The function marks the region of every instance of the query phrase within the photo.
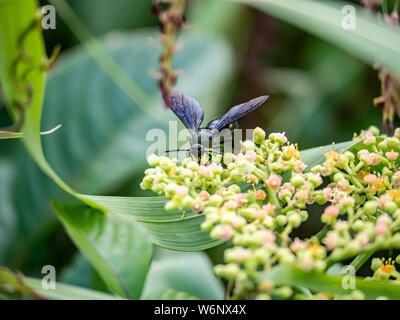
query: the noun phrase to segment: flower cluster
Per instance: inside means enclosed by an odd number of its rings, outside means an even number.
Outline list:
[[[259,281],[259,275],[279,264],[291,265],[307,271],[324,272],[335,263],[355,256],[364,251],[400,248],[400,171],[399,167],[400,129],[396,129],[394,137],[380,137],[378,129],[373,127],[357,136],[353,147],[346,151],[339,153],[334,150],[326,153],[324,162],[309,169],[301,160],[297,145],[291,144],[283,133],[273,133],[266,137],[266,133],[260,128],[255,129],[252,141],[243,141],[240,154],[227,154],[215,156],[209,163],[203,163],[191,158],[185,159],[180,165],[176,159],[152,155],[147,160],[153,168],[147,169],[141,187],[167,197],[166,210],[189,210],[204,214],[205,220],[201,227],[214,239],[228,240],[233,245],[223,253],[226,263],[215,267],[215,273],[232,283],[233,290],[230,294],[237,297],[262,299],[277,298],[282,299],[299,298],[303,295],[290,286],[279,286],[271,281]],[[326,225],[319,233],[308,239],[293,238],[292,232],[308,219],[310,204],[320,205],[321,221]],[[346,297],[332,296],[338,298],[362,298],[362,293],[355,291]],[[312,297],[323,298],[323,293],[317,293]]]

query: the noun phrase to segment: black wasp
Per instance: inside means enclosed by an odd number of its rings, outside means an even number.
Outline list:
[[[236,128],[236,121],[254,110],[266,101],[270,97],[266,95],[255,98],[249,101],[233,107],[224,115],[221,118],[212,120],[205,128],[200,128],[204,115],[203,110],[198,102],[194,99],[188,96],[186,96],[174,89],[170,97],[171,101],[171,109],[180,120],[182,121],[186,128],[190,130],[191,137],[190,141],[191,149],[184,149],[170,150],[166,152],[183,151],[189,151],[194,158],[199,159],[206,153],[211,154],[216,151],[208,148],[213,144],[213,140],[219,133],[225,129],[232,129]]]

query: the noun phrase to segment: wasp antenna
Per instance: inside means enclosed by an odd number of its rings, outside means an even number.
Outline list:
[[[186,151],[190,151],[190,149],[177,149],[173,150],[167,150],[163,152],[165,153],[175,152]]]
[[[216,150],[210,149],[206,149],[207,152],[215,153],[220,154],[224,154],[224,152],[221,152]]]

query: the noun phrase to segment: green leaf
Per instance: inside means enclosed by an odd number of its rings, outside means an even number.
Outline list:
[[[117,190],[120,185],[131,178],[138,186],[146,166],[146,149],[154,142],[146,141],[146,135],[149,130],[159,128],[167,131],[168,120],[176,119],[172,112],[164,108],[159,98],[158,106],[149,106],[149,111],[162,116],[163,122],[153,118],[136,105],[123,92],[82,48],[78,48],[64,54],[58,61],[49,76],[44,108],[42,126],[44,130],[60,123],[64,126],[43,139],[46,156],[54,169],[65,181],[75,189],[87,193],[103,194]],[[230,72],[231,51],[226,44],[210,37],[192,33],[189,38],[184,40],[186,49],[176,55],[175,63],[176,67],[185,71],[184,81],[179,86],[180,90],[199,98],[210,118],[218,98]],[[27,261],[23,255],[31,251],[23,251],[28,243],[32,243],[34,239],[46,239],[42,231],[50,229],[50,224],[56,222],[49,206],[50,199],[56,199],[63,202],[70,202],[56,185],[37,168],[23,151],[18,156],[18,165],[20,172],[17,185],[19,192],[26,195],[23,201],[18,202],[19,227],[21,235],[14,241],[19,242],[22,250],[15,250],[14,261]],[[147,94],[155,98],[159,96],[156,81],[148,75],[148,71],[157,67],[158,50],[147,44],[149,37],[156,37],[156,32],[141,31],[133,33],[114,33],[101,40],[102,45],[110,56],[114,58],[135,81],[140,82]],[[213,78],[206,80],[212,71]],[[86,200],[90,205],[97,206],[92,202]],[[34,187],[40,183],[41,188]]]
[[[107,286],[87,259],[79,252],[78,252],[72,261],[67,267],[62,269],[61,274],[56,278],[61,282],[67,284],[90,289],[104,292],[109,293]]]
[[[16,175],[16,169],[14,165],[9,161],[0,157],[0,236],[0,264],[4,260],[4,256],[10,242],[15,234],[17,218],[16,216],[15,207],[13,203],[14,193],[13,189],[15,181]]]
[[[151,242],[149,240],[146,233],[137,223],[114,215],[104,214],[95,209],[77,205],[64,205],[53,201],[53,207],[68,233],[71,238],[85,256],[88,259],[110,289],[113,292],[123,297],[135,299],[139,298],[142,290],[144,281],[150,264],[152,252]]]
[[[233,0],[233,1],[251,5],[285,22],[289,23],[329,42],[372,65],[377,62],[381,63],[390,70],[400,73],[400,29],[396,26],[389,25],[383,21],[376,15],[367,14],[364,10],[355,4],[351,4],[355,9],[356,29],[346,29],[342,27],[342,22],[345,17],[341,10],[347,3],[332,1],[292,0],[279,1],[273,0]]]
[[[42,286],[42,280],[33,278],[25,277],[24,282],[33,289],[41,296],[48,299],[55,300],[120,300],[121,298],[119,297],[92,290],[87,289],[60,283],[56,283],[56,289],[44,289]]]
[[[170,289],[166,289],[166,290],[157,291],[150,294],[145,298],[148,300],[199,300],[196,297],[184,292],[181,292]]]
[[[344,289],[342,285],[343,277],[311,272],[307,272],[291,266],[280,265],[273,268],[262,276],[261,279],[266,280],[271,280],[282,285],[304,286],[315,292],[328,292],[334,294],[346,295],[352,291]],[[396,300],[400,299],[400,285],[387,282],[376,282],[363,280],[363,278],[356,277],[356,281],[355,288],[365,294],[366,299],[375,299],[379,297],[385,297]]]
[[[306,172],[310,171],[314,166],[321,164],[326,160],[324,153],[331,151],[333,147],[335,152],[340,153],[356,147],[356,146],[360,146],[365,145],[359,140],[353,140],[349,141],[340,143],[332,145],[328,145],[320,147],[317,147],[301,151],[300,153],[301,159],[307,166]]]
[[[192,212],[186,212],[182,220],[182,212],[177,211],[173,212],[166,211],[164,208],[166,201],[164,197],[107,197],[83,195],[88,199],[97,203],[108,210],[109,214],[117,215],[126,219],[137,221],[144,225],[150,234],[154,244],[171,250],[186,251],[204,250],[218,245],[223,242],[219,240],[214,240],[210,238],[208,233],[201,230],[200,226],[204,219],[204,215],[200,215]]]
[[[170,289],[177,291],[184,292],[203,300],[214,300],[223,299],[224,291],[222,284],[218,278],[214,275],[211,262],[205,253],[201,252],[192,253],[172,252],[165,250],[161,250],[160,255],[154,258],[146,282],[141,299],[150,299],[157,292]]]

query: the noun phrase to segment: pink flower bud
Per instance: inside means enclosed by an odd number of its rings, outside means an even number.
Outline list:
[[[391,199],[389,195],[385,195],[381,196],[378,200],[378,204],[381,209],[383,209],[387,201],[390,201]],[[381,215],[380,219],[382,217]]]
[[[192,210],[196,212],[201,212],[203,211],[205,206],[203,201],[199,200],[201,199],[196,199],[194,200],[193,201],[192,206]]]
[[[276,238],[276,237],[273,231],[269,230],[265,230],[261,231],[261,236],[262,242],[264,245],[267,244],[271,244],[275,242]]]
[[[397,152],[392,151],[390,152],[386,152],[386,154],[385,154],[388,159],[391,160],[396,160],[398,157],[399,153]]]
[[[360,245],[361,247],[365,247],[368,243],[369,242],[369,238],[367,234],[364,232],[360,232],[356,235],[355,239]]]
[[[333,188],[327,187],[323,189],[323,197],[326,201],[330,201],[332,198],[332,189]]]
[[[335,230],[341,232],[339,231],[344,231],[348,230],[349,226],[348,222],[346,221],[341,221],[339,220],[336,224],[334,228]]]
[[[294,194],[295,192],[295,188],[289,183],[284,183],[281,189],[284,190],[282,189],[286,189],[292,193],[290,194]]]
[[[286,189],[281,190],[278,194],[278,196],[279,200],[283,200],[288,197],[290,198],[292,197],[292,193],[288,190]]]
[[[388,226],[386,224],[382,223],[375,225],[375,229],[374,232],[376,236],[380,236],[385,234],[388,230]]]
[[[241,207],[241,206],[245,205],[248,201],[247,199],[247,195],[245,193],[241,193],[237,195],[236,202],[237,206]]]
[[[369,156],[371,157],[372,161],[371,165],[375,166],[379,164],[381,162],[381,158],[379,154],[375,153],[370,153]]]
[[[235,216],[232,220],[232,224],[233,228],[235,228],[236,229],[241,227],[246,224],[246,219],[244,217],[240,216]]]
[[[205,192],[204,190],[200,192],[198,196],[202,201],[208,201],[210,199],[210,195],[206,190]]]
[[[268,187],[275,190],[276,189],[281,185],[281,178],[279,176],[275,175],[272,175],[267,179],[266,183]]]
[[[392,177],[393,181],[396,185],[399,185],[400,183],[400,171],[398,171],[394,173]]]
[[[268,215],[266,211],[262,210],[257,210],[255,213],[255,217],[259,219],[263,219]]]
[[[339,183],[337,183],[340,189],[345,190],[349,187],[349,181],[346,179],[342,179],[337,182]]]
[[[307,243],[306,245],[305,241],[301,240],[297,238],[292,242],[292,244],[290,246],[291,251],[295,252],[299,250],[305,250],[307,247]]]
[[[240,248],[236,248],[234,252],[234,257],[237,262],[241,262],[249,257],[251,253],[251,251],[252,250],[239,247]]]
[[[377,224],[384,224],[389,225],[391,224],[393,220],[392,219],[389,215],[385,214],[380,216],[377,219]]]
[[[296,160],[294,164],[294,171],[297,173],[301,173],[308,167],[300,160]]]
[[[339,209],[335,206],[332,205],[325,208],[324,213],[329,216],[331,217],[335,217],[338,216],[339,212]]]
[[[364,144],[368,146],[376,143],[376,139],[375,136],[368,135],[364,140]]]
[[[233,234],[233,231],[231,226],[226,224],[223,224],[221,225],[216,226],[216,227],[217,230],[215,231],[218,236],[221,240],[227,240],[231,238]]]
[[[256,152],[253,150],[248,150],[245,154],[245,159],[251,163],[254,163],[256,161],[257,157]]]
[[[276,209],[276,206],[269,203],[267,204],[266,204],[262,206],[262,210],[266,212],[267,215],[269,215],[273,214],[275,209]]]
[[[287,136],[286,138],[285,134],[281,133],[277,133],[274,135],[274,139],[279,142],[279,143],[284,144],[288,141]]]
[[[325,239],[325,244],[328,250],[331,251],[337,246],[338,241],[338,237],[336,233],[332,232],[333,233],[329,233],[328,235]]]
[[[189,192],[189,188],[186,186],[177,186],[175,189],[175,194],[180,197],[182,197],[186,196]]]
[[[367,174],[364,178],[363,180],[367,183],[369,184],[373,184],[377,179],[377,176],[374,174]]]
[[[299,200],[306,200],[308,197],[308,190],[300,190],[296,192],[295,197]]]
[[[207,178],[211,177],[211,171],[209,167],[204,165],[200,165],[199,169],[199,173],[203,176]]]
[[[373,161],[372,157],[370,155],[366,153],[362,153],[361,155],[360,153],[360,160],[364,161],[367,165],[372,165]]]
[[[238,207],[237,202],[233,201],[234,200],[230,200],[226,202],[223,207],[227,209],[234,209]]]
[[[347,196],[345,197],[340,200],[340,204],[344,206],[353,206],[355,202],[355,199],[354,198],[350,196]]]

